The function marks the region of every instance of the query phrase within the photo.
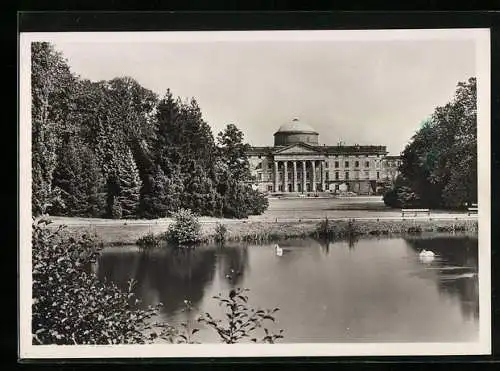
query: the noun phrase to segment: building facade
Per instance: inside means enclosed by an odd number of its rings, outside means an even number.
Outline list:
[[[376,194],[384,182],[392,182],[398,174],[398,168],[400,161],[399,156],[387,156],[386,146],[371,145],[367,146],[353,145],[347,146],[340,143],[333,146],[319,144],[319,134],[310,126],[294,118],[290,123],[282,125],[274,135],[274,147],[252,147],[248,154],[254,187],[265,193],[296,193],[300,194],[324,192],[335,193],[346,193],[351,192],[362,195]]]

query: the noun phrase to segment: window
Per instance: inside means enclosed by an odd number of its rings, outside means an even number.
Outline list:
[[[368,161],[365,162],[365,167],[369,167],[370,166],[370,162]]]
[[[267,189],[270,193],[271,191],[272,193],[273,187],[272,185],[268,185],[267,188]]]
[[[368,179],[369,177],[369,171],[365,171],[364,174],[365,178]]]
[[[328,163],[329,162],[325,161],[325,167],[328,168]]]
[[[355,167],[359,167],[359,161],[355,161]]]
[[[268,169],[271,170],[272,168],[272,163],[268,163]]]
[[[328,181],[329,181],[329,173],[327,170],[325,173],[325,180]]]
[[[349,178],[349,172],[347,172],[349,171],[345,172],[345,179],[348,180]]]
[[[261,159],[261,155],[258,155],[258,159]]]
[[[376,175],[378,180],[379,178],[380,180],[380,172],[377,171]]]
[[[348,168],[349,166],[349,161],[345,161],[345,167]]]
[[[262,173],[258,173],[258,180],[261,181],[262,181]]]
[[[306,179],[309,180],[310,179],[310,175],[308,171],[306,174]]]
[[[334,163],[335,168],[338,168],[339,166],[339,161],[335,161],[335,165]]]
[[[339,178],[339,173],[337,170],[335,173],[335,180],[338,180]]]

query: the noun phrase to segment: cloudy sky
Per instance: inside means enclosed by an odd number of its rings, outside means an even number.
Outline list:
[[[419,127],[422,120],[432,113],[435,107],[446,103],[452,98],[457,83],[475,75],[475,41],[453,40],[303,41],[298,40],[274,41],[155,42],[90,42],[58,41],[53,44],[67,59],[73,71],[85,79],[98,80],[130,75],[145,87],[163,95],[168,87],[176,96],[197,98],[205,119],[212,127],[215,134],[227,124],[234,123],[244,131],[246,140],[253,145],[272,145],[274,132],[283,124],[296,117],[314,127],[320,134],[320,144],[336,144],[340,139],[346,144],[367,144],[386,145],[390,154],[398,154]]]

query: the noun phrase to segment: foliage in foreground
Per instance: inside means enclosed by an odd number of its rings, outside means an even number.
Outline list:
[[[183,323],[177,328],[163,322],[155,322],[154,318],[158,316],[161,304],[143,309],[139,308],[139,301],[134,294],[135,281],[130,279],[128,291],[123,291],[111,282],[102,282],[93,274],[88,272],[90,267],[97,257],[102,247],[92,235],[71,235],[61,227],[55,231],[45,226],[50,222],[44,219],[33,221],[32,246],[33,274],[32,299],[32,330],[33,344],[54,344],[61,345],[84,344],[143,344],[155,342],[158,338],[171,343],[196,343],[195,335],[199,328],[191,328],[188,323]],[[256,310],[247,305],[248,299],[243,290],[237,289],[230,292],[228,302],[229,313],[222,321],[214,320],[207,312],[199,319],[216,331],[221,341],[232,344],[247,337],[266,320],[275,320],[272,314],[278,310]],[[267,328],[263,328],[265,336],[254,341],[274,342],[282,337],[281,332],[277,335],[271,333]],[[219,295],[219,302],[226,304],[226,299]],[[192,309],[186,299],[186,310]]]
[[[252,308],[248,305],[248,296],[245,294],[250,290],[237,288],[230,291],[228,297],[225,297],[220,294],[214,297],[225,310],[225,320],[215,319],[208,313],[201,315],[198,321],[205,324],[216,331],[222,341],[227,344],[232,344],[240,342],[248,338],[253,342],[274,343],[279,339],[283,339],[283,329],[276,333],[272,332],[267,328],[263,327],[264,321],[270,321],[275,322],[275,318],[273,314],[279,310],[278,308],[267,310],[260,309],[256,310]],[[261,338],[254,336],[254,331],[262,327],[265,335]]]
[[[98,255],[100,248],[95,239],[88,235],[70,236],[60,228],[56,232],[45,227],[46,221],[40,220],[33,224],[32,244],[33,276],[32,332],[34,344],[97,344],[144,343],[154,341],[147,330],[151,328],[150,321],[159,308],[150,307],[145,310],[137,308],[138,302],[133,293],[133,282],[129,282],[129,292],[124,292],[112,283],[100,281],[86,270]]]

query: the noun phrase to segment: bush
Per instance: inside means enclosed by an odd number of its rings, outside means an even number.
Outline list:
[[[71,236],[61,228],[54,232],[45,226],[49,222],[40,220],[33,224],[32,242],[33,276],[32,332],[34,344],[102,344],[145,343],[152,342],[157,335],[151,329],[150,318],[158,313],[158,308],[150,307],[146,310],[138,309],[138,302],[133,293],[133,281],[129,282],[129,292],[124,292],[113,284],[99,281],[96,276],[87,272],[88,267],[95,259],[101,248],[94,237],[87,235]],[[164,332],[169,331],[169,325],[164,325]]]
[[[227,228],[224,224],[218,223],[217,224],[215,230],[215,237],[214,237],[216,242],[222,244],[226,241],[227,233]]]
[[[191,328],[187,322],[181,323],[177,329],[164,322],[156,323],[151,320],[159,314],[159,306],[139,310],[133,290],[136,282],[130,279],[128,291],[122,291],[115,284],[99,281],[95,275],[88,273],[89,264],[93,263],[102,247],[92,235],[72,236],[61,227],[55,232],[46,227],[49,222],[45,220],[39,220],[33,223],[32,243],[33,263],[32,340],[34,344],[54,344],[61,345],[84,344],[94,345],[115,344],[137,344],[152,343],[158,338],[174,343],[194,343],[193,335],[200,329]],[[237,342],[248,336],[266,320],[274,320],[273,314],[278,310],[257,310],[248,306],[244,290],[230,290],[227,309],[230,311],[223,321],[213,320],[209,313],[205,313],[200,321],[206,318],[208,326],[218,331],[221,340],[225,342]],[[253,341],[272,342],[283,337],[281,333],[273,334],[264,328],[265,335],[260,339],[254,338]],[[187,311],[192,309],[190,302],[185,300]],[[226,303],[226,298],[218,297],[220,304]]]
[[[412,226],[407,229],[407,233],[412,234],[418,234],[422,233],[422,228],[419,226]]]
[[[190,209],[181,209],[177,212],[173,213],[174,223],[170,225],[165,236],[169,242],[184,246],[196,244],[201,241],[201,225],[196,215]]]
[[[276,308],[271,310],[255,309],[251,308],[248,304],[248,297],[246,293],[249,289],[243,289],[237,288],[230,290],[228,297],[225,297],[220,294],[214,297],[225,310],[225,315],[223,320],[215,319],[207,312],[199,317],[198,321],[205,324],[209,327],[216,331],[223,343],[230,344],[237,343],[249,337],[252,342],[274,343],[279,339],[283,339],[283,329],[276,334],[270,331],[268,328],[262,327],[265,321],[270,321],[275,322],[274,313],[280,309]],[[259,339],[252,334],[259,328],[263,328],[264,336]]]
[[[384,194],[383,199],[385,205],[394,208],[401,208],[401,203],[398,197],[397,189],[393,188],[388,191]]]
[[[161,246],[161,238],[157,236],[152,233],[149,233],[139,238],[136,242],[137,245],[144,248],[155,248]]]

